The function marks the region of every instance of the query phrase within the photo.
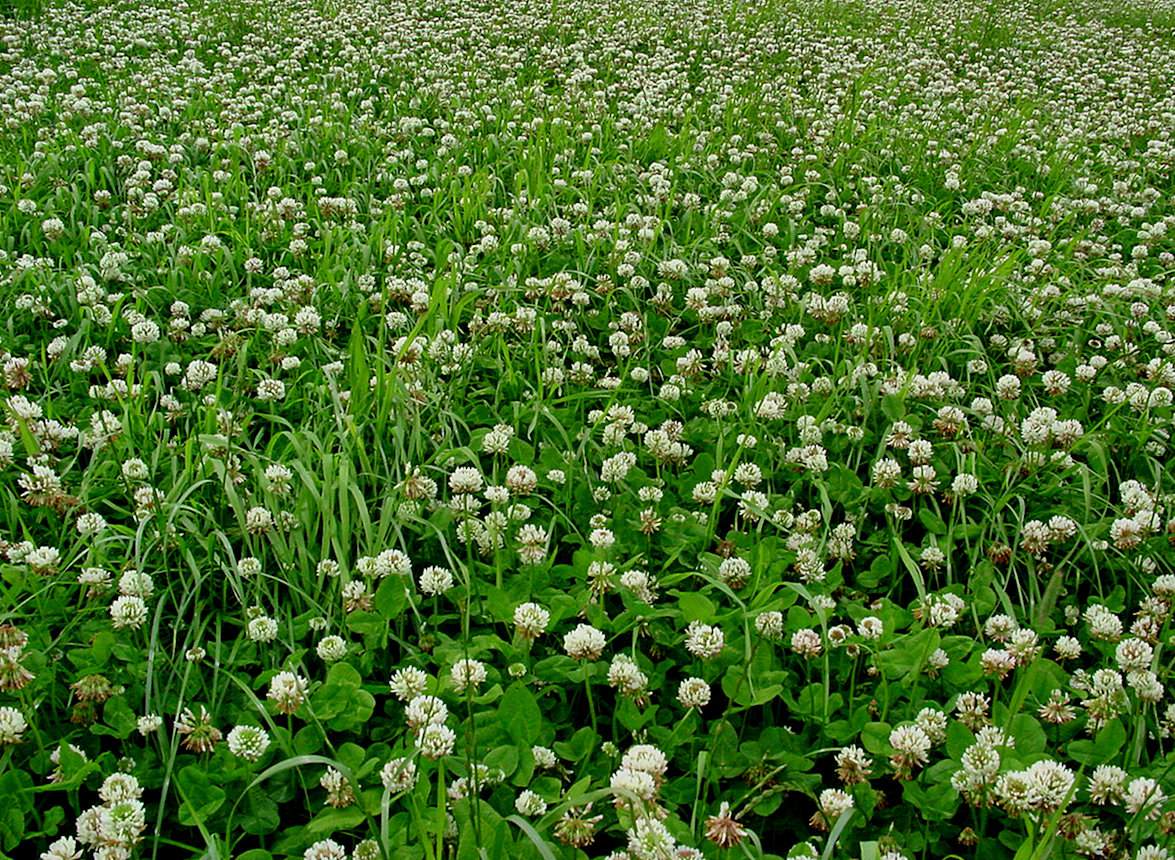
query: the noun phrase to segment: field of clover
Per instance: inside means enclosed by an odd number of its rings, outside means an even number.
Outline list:
[[[1170,860],[1175,852],[1175,425],[1175,2],[1161,0],[8,0],[0,13],[0,857],[16,860],[734,860]]]

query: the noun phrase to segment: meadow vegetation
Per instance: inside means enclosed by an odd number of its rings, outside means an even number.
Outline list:
[[[681,860],[742,857],[802,860],[1169,860],[1175,823],[1172,605],[1175,601],[1175,8],[1169,0],[240,0],[14,0],[0,9],[0,856],[49,860],[272,860]]]

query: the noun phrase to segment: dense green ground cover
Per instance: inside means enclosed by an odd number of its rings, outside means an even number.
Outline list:
[[[1169,2],[915,0],[844,2],[374,0],[18,2],[0,10],[0,852],[13,858],[401,858],[407,860],[748,857],[1025,860],[1071,857],[1167,860],[1175,826],[1171,617],[1175,591],[1175,468],[1171,466],[1175,344],[1175,11]]]

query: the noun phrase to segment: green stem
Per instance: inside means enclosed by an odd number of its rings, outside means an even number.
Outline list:
[[[424,821],[419,809],[418,801],[414,792],[408,792],[408,796],[410,800],[412,814],[417,830],[419,840],[425,851],[426,860],[436,860],[431,844],[428,839]],[[387,850],[386,844],[383,849]]]
[[[596,712],[591,687],[589,670],[591,663],[584,663],[583,668],[584,682],[590,717],[592,730],[598,735],[598,725]]]
[[[437,760],[438,765],[437,778],[437,811],[438,825],[435,857],[439,860],[443,859],[443,843],[446,823],[445,808],[446,793],[445,788],[445,769],[443,757]]]

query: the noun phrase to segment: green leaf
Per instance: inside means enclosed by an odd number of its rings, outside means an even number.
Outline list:
[[[300,755],[311,755],[321,751],[325,742],[325,737],[321,729],[315,725],[308,725],[299,730],[294,737],[294,751]]]
[[[116,696],[106,701],[103,710],[103,720],[113,731],[115,737],[122,739],[129,737],[137,728],[137,718],[122,696]]]
[[[1044,752],[1047,742],[1045,733],[1039,722],[1029,714],[1021,713],[1012,718],[1010,725],[1010,734],[1015,740],[1015,748],[1018,753],[1031,755]]]
[[[280,818],[277,804],[262,788],[253,788],[244,795],[242,806],[244,811],[239,820],[245,832],[254,835],[264,835],[274,832],[280,826]]]
[[[776,684],[760,688],[756,691],[754,696],[742,695],[738,701],[738,704],[748,704],[757,706],[766,704],[776,699],[782,691],[782,685]],[[748,687],[747,693],[751,692]]]
[[[97,667],[103,666],[107,663],[112,653],[114,645],[117,643],[117,638],[112,631],[106,630],[95,634],[89,649],[91,655]]]
[[[198,765],[189,765],[177,773],[177,781],[183,801],[179,813],[180,822],[187,826],[193,826],[198,823],[205,824],[224,802],[226,795],[225,791],[211,781],[206,773]]]
[[[854,785],[851,792],[856,806],[867,821],[871,817],[877,806],[878,802],[882,795],[865,783]]]
[[[348,685],[333,683],[326,683],[315,691],[310,698],[310,702],[314,715],[322,720],[328,721],[344,713],[350,706],[355,688]]]
[[[555,742],[552,748],[560,757],[572,762],[578,762],[589,754],[597,739],[595,732],[589,727],[583,727],[576,732],[568,742],[559,741]]]
[[[948,726],[946,744],[948,755],[956,761],[960,760],[965,750],[975,742],[975,734],[961,723],[953,721]]]
[[[835,499],[844,504],[860,495],[864,488],[860,477],[853,471],[841,464],[835,463],[830,466],[826,475],[830,491]]]
[[[928,508],[922,508],[919,512],[919,520],[926,530],[932,534],[941,535],[946,534],[947,530],[947,526],[944,520],[934,512]]]
[[[329,670],[326,683],[312,694],[310,703],[316,717],[327,722],[330,728],[341,731],[350,729],[367,721],[374,711],[375,701],[373,695],[359,688],[363,680],[357,670],[346,663],[336,663]]]
[[[534,447],[518,437],[511,438],[508,448],[508,452],[512,461],[519,464],[526,465],[531,465],[534,460]]]
[[[718,612],[716,605],[702,594],[695,592],[689,592],[679,595],[678,602],[684,622],[698,621],[713,622]]]
[[[936,629],[926,629],[915,633],[906,635],[896,640],[893,647],[879,654],[876,660],[879,666],[889,679],[901,681],[918,674],[929,658],[940,645],[941,637]]]
[[[1033,856],[1034,848],[1034,841],[1030,836],[1020,844],[1014,856],[1014,860],[1029,860]]]
[[[1127,739],[1127,734],[1120,719],[1114,719],[1099,731],[1094,739],[1094,751],[1102,761],[1107,761],[1112,758],[1122,749]]]
[[[920,567],[914,560],[899,537],[894,536],[892,541],[894,549],[913,581],[920,602],[925,603],[927,592],[924,577]]]
[[[492,769],[500,769],[507,778],[513,775],[519,766],[520,755],[518,747],[512,746],[501,746],[489,751],[484,760],[485,765]]]
[[[90,762],[83,756],[73,749],[70,744],[63,742],[58,746],[58,757],[61,779],[57,784],[71,785],[76,786],[91,772],[100,769],[96,762]]]
[[[307,825],[307,832],[316,835],[327,835],[339,831],[352,829],[359,826],[365,819],[363,811],[354,805],[343,809],[325,809],[318,813]]]
[[[359,772],[366,758],[366,754],[363,748],[356,744],[348,742],[343,744],[337,749],[336,754],[337,759],[353,771]]]
[[[357,611],[346,615],[346,625],[348,629],[363,636],[379,636],[388,630],[387,619],[375,613]]]
[[[55,836],[66,819],[66,814],[64,808],[60,806],[54,806],[47,810],[42,817],[40,831],[32,834],[28,834],[29,837],[44,836]]]
[[[32,807],[31,798],[32,781],[23,771],[15,770],[0,776],[0,797],[6,801],[0,809],[0,843],[5,851],[12,850],[22,842],[26,831],[26,818]]]
[[[906,413],[904,401],[903,397],[899,394],[888,394],[883,397],[881,401],[881,410],[884,416],[892,422],[898,421],[904,417]]]
[[[327,722],[329,728],[338,731],[345,731],[352,730],[367,723],[374,712],[375,706],[374,696],[364,690],[353,690],[350,695],[349,706],[344,711]]]
[[[821,860],[830,860],[834,852],[836,845],[854,814],[854,809],[850,808],[843,811],[833,826],[823,852],[821,856]]]
[[[617,718],[622,725],[631,732],[637,732],[651,721],[656,716],[657,706],[650,706],[643,710],[637,707],[631,698],[623,697],[615,709]]]
[[[499,705],[499,716],[501,725],[516,743],[529,745],[537,742],[542,726],[542,714],[532,692],[520,682],[514,682],[506,691]]]
[[[862,746],[870,753],[887,755],[892,751],[889,744],[889,738],[892,728],[888,722],[870,722],[863,729],[861,735]]]
[[[9,851],[21,844],[25,833],[25,816],[19,809],[13,806],[5,806],[0,815],[0,843],[5,851]]]
[[[1066,565],[1059,565],[1050,577],[1036,610],[1034,627],[1039,630],[1048,628],[1051,616],[1063,588]]]
[[[735,727],[727,720],[720,720],[711,727],[711,765],[719,775],[729,777],[738,776],[744,772],[748,765],[748,758],[739,751],[739,734]]]
[[[948,784],[935,785],[931,790],[924,787],[918,782],[910,781],[903,783],[903,797],[919,814],[925,821],[947,820],[954,816],[959,806],[959,794]]]
[[[519,762],[512,781],[515,786],[523,786],[527,785],[533,776],[535,770],[536,764],[531,747],[523,745],[517,749]]]
[[[331,666],[327,674],[327,683],[346,685],[355,688],[359,688],[362,684],[362,677],[358,671],[352,666],[345,662],[338,662]]]
[[[485,605],[490,616],[495,620],[502,623],[509,623],[513,616],[514,609],[518,602],[505,590],[489,585],[484,588]]]
[[[466,822],[460,829],[459,841],[457,847],[456,860],[480,860],[479,845],[476,833],[472,822]]]
[[[396,619],[404,612],[408,605],[408,601],[405,583],[398,577],[385,577],[377,589],[374,596],[374,606],[379,615],[388,620]]]
[[[1093,740],[1075,740],[1068,745],[1068,755],[1080,763],[1089,766],[1094,766],[1106,763],[1116,756],[1125,744],[1127,737],[1126,731],[1120,720],[1116,719],[1110,722],[1098,732]]]
[[[511,815],[505,819],[518,827],[534,845],[544,860],[556,860],[555,856],[552,852],[550,848],[529,822],[516,815]]]
[[[866,588],[873,588],[888,580],[893,576],[894,568],[893,562],[888,556],[878,555],[873,560],[868,570],[859,571],[856,575],[856,582],[859,587]]]

